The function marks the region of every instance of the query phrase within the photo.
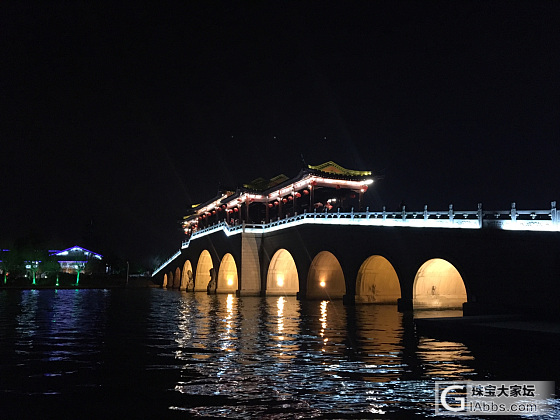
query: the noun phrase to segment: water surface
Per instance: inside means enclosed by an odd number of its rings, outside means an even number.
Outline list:
[[[558,375],[557,356],[542,351],[537,358],[525,344],[516,349],[444,341],[416,335],[412,314],[403,315],[390,305],[343,306],[341,301],[299,301],[292,297],[236,297],[232,295],[206,295],[156,289],[115,290],[82,290],[0,291],[0,381],[2,418],[71,418],[94,415],[109,418],[420,418],[433,415],[434,380],[556,380]],[[454,312],[438,311],[419,315],[458,315]]]

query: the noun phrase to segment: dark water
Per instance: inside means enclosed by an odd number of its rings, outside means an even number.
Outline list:
[[[156,289],[121,290],[82,290],[0,291],[0,418],[233,418],[421,418],[433,416],[434,380],[559,380],[557,349],[532,349],[529,342],[503,348],[483,343],[468,345],[417,336],[412,317],[398,313],[394,306],[365,305],[346,307],[340,302],[301,302],[292,297],[242,298],[225,295],[212,296]],[[560,418],[560,403],[556,399],[554,411],[547,418]],[[457,315],[439,312],[435,315]]]

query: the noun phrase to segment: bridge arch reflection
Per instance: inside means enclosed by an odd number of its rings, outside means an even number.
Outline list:
[[[312,262],[308,273],[307,282],[307,290],[306,297],[309,299],[340,299],[346,294],[346,286],[344,274],[341,266],[337,258],[330,251],[321,251],[315,257]]]
[[[396,304],[401,295],[401,290],[398,276],[393,266],[385,257],[378,255],[373,255],[366,259],[359,269],[356,281],[356,303],[373,303]]]
[[[213,268],[213,262],[210,254],[208,250],[203,250],[200,255],[198,260],[196,269],[195,286],[195,291],[206,291],[209,282],[211,278],[210,273],[210,269]]]
[[[440,258],[435,258],[425,262],[418,271],[415,277],[413,285],[413,305],[414,309],[436,308],[461,308],[463,303],[467,301],[467,296],[465,284],[459,272],[452,263]]]
[[[299,291],[299,278],[297,268],[294,260],[290,252],[285,249],[279,249],[274,255],[271,260],[267,274],[266,287],[266,295],[281,295],[285,296],[292,295],[296,295]]]

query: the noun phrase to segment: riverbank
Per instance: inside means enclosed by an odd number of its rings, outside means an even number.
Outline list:
[[[45,284],[30,284],[27,282],[17,282],[0,285],[0,290],[35,290],[58,289],[103,289],[126,288],[158,288],[162,286],[155,284],[149,277],[132,277],[128,279],[118,277],[120,278],[100,279],[85,279],[78,284],[64,283],[58,285],[52,284],[52,282]]]
[[[416,330],[419,334],[441,339],[457,340],[464,342],[472,342],[470,341],[507,344],[556,345],[560,345],[560,322],[540,319],[533,319],[519,315],[494,315],[492,316],[474,316],[443,318],[423,318],[415,319]]]

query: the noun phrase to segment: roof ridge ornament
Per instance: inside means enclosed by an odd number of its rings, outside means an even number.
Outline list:
[[[373,173],[370,171],[363,171],[353,170],[347,169],[336,163],[332,161],[328,161],[317,166],[309,165],[308,164],[308,168],[314,170],[324,172],[352,176],[368,176]]]

